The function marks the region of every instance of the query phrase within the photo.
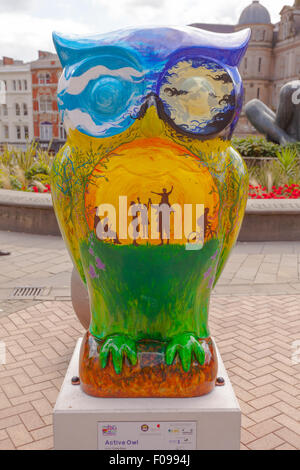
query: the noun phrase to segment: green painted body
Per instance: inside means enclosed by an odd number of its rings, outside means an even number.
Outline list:
[[[93,234],[89,242],[81,242],[81,251],[82,257],[85,261],[85,269],[87,273],[91,265],[95,270],[96,277],[87,276],[91,298],[92,322],[90,328],[91,334],[100,339],[106,336],[119,333],[129,335],[136,340],[148,338],[165,341],[175,335],[185,332],[194,332],[200,339],[210,336],[207,323],[212,280],[214,280],[218,262],[218,241],[214,239],[207,242],[202,250],[196,251],[186,251],[185,246],[175,245],[166,245],[159,247],[151,245],[143,246],[126,245],[122,246],[105,243],[100,243]],[[97,269],[97,258],[106,266],[110,269]],[[92,247],[93,255],[89,252]]]

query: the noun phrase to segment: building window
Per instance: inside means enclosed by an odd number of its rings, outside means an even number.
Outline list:
[[[12,81],[13,91],[16,91],[17,87],[16,82],[16,80],[14,80]]]
[[[7,84],[6,80],[0,80],[0,89],[1,93],[5,93],[6,90],[7,92]]]
[[[59,136],[60,140],[66,140],[66,138],[67,138],[65,129],[63,123],[60,123],[59,126]]]
[[[40,128],[40,139],[48,141],[51,140],[52,136],[52,124],[47,122],[43,123],[41,123]]]
[[[6,124],[4,127],[4,137],[5,139],[9,139],[9,128]]]
[[[18,90],[21,91],[22,89],[22,84],[21,80],[18,80]]]
[[[20,126],[16,126],[16,135],[18,140],[22,139],[21,138],[21,128]]]
[[[23,103],[23,115],[26,116],[28,115],[28,108],[26,103]]]
[[[24,88],[24,90],[27,90],[27,80],[23,80]]]
[[[50,78],[51,78],[49,73],[40,73],[38,76],[38,78],[39,84],[43,85],[44,84],[49,84],[50,82]]]
[[[262,58],[260,57],[258,61],[258,72],[261,72],[262,62]]]
[[[15,105],[15,112],[16,116],[20,116],[21,112],[20,114],[20,106],[17,102]]]
[[[50,95],[41,95],[39,99],[39,108],[40,112],[48,112],[52,111],[52,100]]]
[[[260,99],[260,88],[257,88],[257,99]]]
[[[26,140],[29,138],[29,130],[28,126],[24,126],[24,136]]]
[[[6,116],[8,115],[8,109],[6,104],[4,104],[3,107],[3,115]]]

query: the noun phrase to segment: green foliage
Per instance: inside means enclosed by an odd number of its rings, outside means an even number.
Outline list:
[[[45,190],[45,184],[49,184],[51,167],[54,156],[47,150],[40,149],[36,141],[28,144],[25,150],[14,148],[10,150],[7,146],[0,155],[0,188],[19,190],[25,190],[32,191],[34,186],[37,186],[39,191]]]
[[[34,177],[34,181],[42,183],[43,185],[50,184],[51,179],[50,176],[51,175],[41,174],[36,174]]]
[[[282,147],[281,150],[276,153],[279,163],[285,174],[289,179],[289,182],[293,182],[292,179],[296,177],[297,171],[299,168],[299,164],[297,152],[295,148],[289,147]]]
[[[35,163],[25,172],[26,179],[27,178],[29,180],[36,176],[37,175],[49,175],[50,173],[50,169],[48,165],[43,162],[39,161]]]
[[[245,138],[233,138],[232,143],[233,147],[244,157],[264,158],[263,157],[275,158],[277,153],[280,149],[280,145],[275,144],[266,140],[265,138],[253,137],[249,137]]]
[[[248,170],[250,183],[255,186],[260,185],[267,188],[270,193],[273,185],[278,187],[287,184],[300,184],[300,164],[299,160],[293,152],[292,154],[279,152],[280,157],[272,160],[263,162],[261,165],[253,165]]]
[[[249,173],[250,183],[254,185],[261,185],[270,191],[273,186],[280,186],[286,184],[300,184],[300,142],[288,144],[284,147],[267,141],[266,139],[252,136],[245,138],[233,138],[232,143],[233,147],[244,157],[253,157],[253,163],[247,163]],[[263,159],[257,161],[254,159]],[[264,157],[267,160],[263,161]]]
[[[10,177],[11,189],[18,190],[22,190],[22,183],[16,176],[12,175]]]

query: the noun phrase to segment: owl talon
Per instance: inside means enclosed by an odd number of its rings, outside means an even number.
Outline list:
[[[105,368],[111,353],[113,366],[116,374],[120,374],[122,372],[123,362],[123,358],[126,357],[132,365],[136,365],[137,361],[137,353],[135,341],[129,337],[125,335],[114,335],[107,338],[104,343],[101,349],[100,354],[100,359],[101,367]]]
[[[172,365],[176,355],[178,353],[183,369],[187,373],[190,369],[193,355],[200,365],[203,365],[205,361],[205,352],[202,346],[197,339],[195,335],[188,333],[184,333],[174,337],[169,343],[166,350],[166,361],[167,365]]]

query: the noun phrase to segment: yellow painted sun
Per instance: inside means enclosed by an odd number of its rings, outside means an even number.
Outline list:
[[[134,217],[130,215],[130,204],[141,204],[148,208],[166,202],[171,206],[175,205],[182,207],[182,223],[184,227],[184,214],[187,209],[186,205],[192,208],[193,214],[196,218],[196,207],[203,206],[203,216],[210,229],[206,231],[206,239],[216,231],[218,220],[219,197],[217,188],[207,168],[192,154],[182,147],[162,138],[154,138],[152,139],[140,139],[128,144],[122,145],[104,158],[95,168],[86,187],[85,202],[86,218],[91,231],[95,229],[95,218],[99,216],[96,208],[105,205],[110,205],[114,207],[116,212],[116,238],[120,239],[122,244],[131,244],[133,239],[129,235],[129,230],[121,237],[120,232],[124,233],[124,228],[119,225],[124,218],[120,217],[120,212],[124,207],[125,200],[129,227]],[[182,239],[174,238],[174,221],[171,220],[171,230],[170,243],[184,244],[189,240],[184,232]],[[157,244],[160,240],[142,239],[138,243],[150,243]],[[156,219],[149,216],[149,233],[151,224]],[[196,230],[196,219],[192,229]],[[120,204],[120,196],[122,201],[122,208]],[[108,227],[112,222],[108,220]]]

